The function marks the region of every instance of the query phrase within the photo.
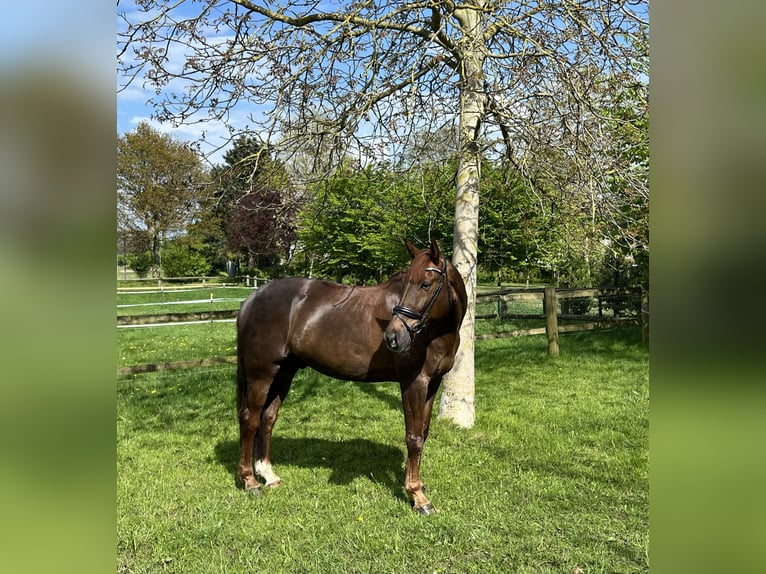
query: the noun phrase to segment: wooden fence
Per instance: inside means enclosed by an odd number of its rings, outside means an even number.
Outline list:
[[[132,292],[144,290],[151,288],[163,291],[181,291],[193,287],[207,287],[243,286],[256,288],[270,281],[270,279],[247,275],[233,277],[213,276],[191,277],[166,277],[117,279],[117,292]]]
[[[546,326],[505,332],[477,334],[476,340],[546,334],[549,354],[554,357],[559,355],[558,334],[562,333],[609,328],[624,324],[641,325],[643,341],[648,341],[649,329],[648,295],[639,287],[590,289],[570,288],[556,288],[550,286],[543,288],[532,288],[528,289],[508,288],[479,294],[476,298],[477,304],[496,303],[495,312],[475,315],[477,319],[503,318],[508,319],[533,319],[545,321]],[[234,320],[238,310],[212,310],[189,313],[174,313],[147,315],[129,315],[117,317],[117,326],[122,327],[158,326],[179,323],[202,323]],[[233,363],[235,357],[218,357],[189,361],[120,367],[117,373],[121,376],[140,373]],[[580,299],[597,303],[597,315],[587,314],[559,313],[559,304],[564,311],[568,306],[566,302]],[[510,303],[519,301],[540,302],[541,313],[512,313],[508,311]],[[618,316],[617,308],[631,310],[631,315]],[[605,316],[605,308],[612,308],[612,316]]]
[[[148,315],[125,315],[117,316],[117,326],[146,326],[171,324],[180,323],[204,323],[225,320],[231,320],[236,318],[238,310],[233,309],[231,310],[216,310],[192,312],[156,314]]]
[[[489,334],[478,334],[475,339],[484,339],[546,334],[548,341],[548,348],[550,356],[559,356],[558,337],[560,333],[609,328],[619,324],[641,324],[643,341],[648,341],[649,316],[648,311],[648,297],[641,287],[585,289],[577,288],[557,288],[549,286],[544,288],[524,289],[508,289],[477,295],[477,303],[497,303],[497,311],[491,314],[477,314],[477,319],[499,318],[532,319],[545,319],[544,327]],[[557,312],[561,301],[562,310],[568,307],[567,302],[577,300],[597,301],[597,315]],[[507,304],[513,301],[541,301],[541,314],[524,313],[509,313]],[[617,308],[623,308],[635,313],[627,316],[618,316]],[[614,311],[611,317],[606,317],[603,310],[610,305]],[[574,322],[569,324],[560,324],[560,320]]]

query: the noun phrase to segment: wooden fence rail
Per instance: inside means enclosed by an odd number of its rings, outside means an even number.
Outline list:
[[[148,289],[158,289],[163,291],[187,290],[190,286],[207,288],[222,287],[233,287],[242,286],[255,288],[270,281],[268,278],[248,275],[240,275],[231,277],[214,276],[192,277],[170,277],[117,279],[117,292],[133,292]]]
[[[204,359],[193,360],[174,362],[165,362],[153,364],[125,366],[118,368],[117,372],[118,376],[125,376],[144,373],[184,369],[213,366],[228,364],[236,364],[237,360],[237,356],[226,356],[224,357],[215,357]]]
[[[595,298],[599,303],[599,315],[603,314],[603,303],[626,297],[640,297],[643,292],[642,287],[629,287],[625,288],[592,288],[588,289],[576,288],[555,288],[557,300],[561,300],[581,298]],[[476,298],[477,303],[523,301],[544,301],[545,288],[507,288],[487,293],[478,294]]]
[[[117,316],[117,325],[122,326],[153,325],[186,322],[201,322],[216,321],[236,318],[238,310],[233,309],[231,310],[218,310],[178,313],[170,313],[146,315],[123,315]]]

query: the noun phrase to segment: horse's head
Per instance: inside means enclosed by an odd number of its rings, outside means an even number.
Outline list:
[[[432,240],[429,249],[419,250],[405,239],[404,243],[413,260],[405,275],[402,294],[399,303],[393,307],[392,319],[385,332],[385,341],[389,349],[403,354],[409,350],[416,335],[425,329],[429,321],[446,317],[451,311],[453,304],[448,277],[448,265],[436,242]]]

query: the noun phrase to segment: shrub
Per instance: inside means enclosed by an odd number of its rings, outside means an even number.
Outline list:
[[[138,254],[129,254],[126,256],[129,268],[135,272],[138,278],[145,278],[148,274],[152,267],[153,259],[152,255],[150,251],[146,251]]]
[[[162,257],[162,268],[164,276],[169,277],[196,277],[208,275],[211,270],[211,266],[208,260],[200,251],[197,247],[184,238],[181,238],[167,243],[163,248]]]
[[[585,315],[589,312],[593,305],[594,301],[593,297],[579,297],[575,298],[567,298],[561,300],[561,314],[578,315]]]

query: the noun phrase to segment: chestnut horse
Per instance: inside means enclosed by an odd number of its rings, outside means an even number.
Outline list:
[[[254,474],[263,477],[266,486],[277,486],[282,482],[272,468],[270,454],[271,435],[279,410],[287,395],[294,376],[299,369],[309,367],[334,378],[365,382],[399,381],[406,429],[405,439],[407,450],[405,488],[412,500],[414,511],[427,515],[435,511],[425,494],[419,471],[422,450],[428,435],[433,402],[443,376],[452,368],[459,343],[459,331],[466,309],[466,290],[460,274],[443,255],[433,240],[429,249],[419,250],[408,241],[403,241],[412,258],[409,268],[395,274],[386,282],[373,286],[349,286],[303,278],[289,278],[272,281],[253,293],[243,302],[237,317],[237,344],[238,354],[237,391],[240,432],[240,456],[238,474],[246,490],[261,493],[261,485]]]

